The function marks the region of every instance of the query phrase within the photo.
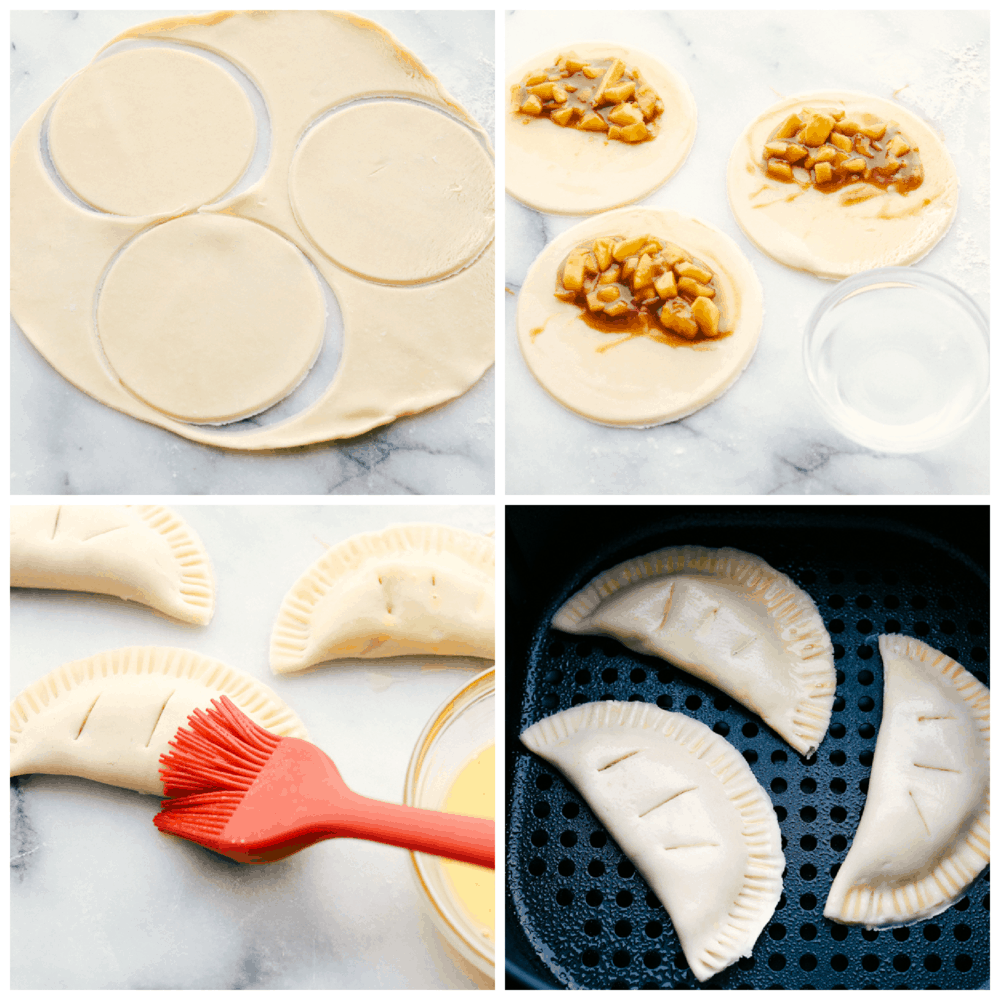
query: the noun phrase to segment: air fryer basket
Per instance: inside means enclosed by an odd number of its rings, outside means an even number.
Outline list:
[[[876,637],[885,631],[915,636],[953,657],[987,685],[988,589],[986,573],[941,539],[889,521],[828,513],[747,513],[722,507],[695,519],[678,517],[668,508],[643,516],[604,506],[568,509],[549,529],[578,540],[573,544],[518,546],[517,518],[530,519],[532,508],[509,508],[508,552],[508,759],[507,953],[510,967],[522,981],[541,987],[595,988],[976,989],[989,975],[989,869],[975,882],[964,899],[932,919],[907,927],[876,931],[831,923],[821,916],[832,879],[848,851],[863,808],[882,705],[882,672]],[[786,861],[783,893],[776,911],[748,957],[701,985],[690,972],[666,912],[581,798],[554,768],[523,749],[516,734],[540,718],[580,703],[608,698],[648,702],[695,717],[729,739],[744,755],[776,808]],[[662,660],[633,652],[611,639],[567,636],[547,625],[555,609],[600,571],[643,552],[677,544],[736,547],[756,554],[792,578],[814,598],[834,643],[838,687],[830,729],[813,760],[805,761],[746,708]],[[946,508],[972,528],[977,517],[985,553],[988,528],[983,508]],[[523,685],[518,684],[517,664],[524,663]]]

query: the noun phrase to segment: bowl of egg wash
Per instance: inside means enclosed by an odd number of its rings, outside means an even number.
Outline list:
[[[404,801],[406,805],[486,818],[495,819],[495,669],[491,667],[471,678],[437,710],[418,739],[406,775]],[[411,851],[411,858],[427,916],[446,952],[457,967],[480,988],[494,989],[495,969],[494,870]]]

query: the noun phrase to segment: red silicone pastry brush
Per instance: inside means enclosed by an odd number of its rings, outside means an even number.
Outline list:
[[[160,772],[167,796],[153,821],[159,830],[181,836],[243,863],[264,863],[280,860],[321,840],[338,837],[370,840],[494,868],[494,821],[393,804],[366,798],[349,790],[331,759],[314,745],[301,739],[277,736],[256,724],[223,695],[208,711],[197,710],[187,719],[192,731],[181,728],[172,742],[175,751],[162,755]]]

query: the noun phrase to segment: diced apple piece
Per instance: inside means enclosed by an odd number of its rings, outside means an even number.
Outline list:
[[[785,120],[775,133],[774,138],[776,140],[791,139],[799,130],[803,124],[802,119],[798,116],[793,114]]]
[[[814,163],[829,162],[834,161],[837,151],[833,146],[827,145],[823,145],[812,156]]]
[[[713,276],[712,272],[691,262],[683,262],[676,264],[674,269],[678,277],[687,277],[702,283],[706,283],[712,280]]]
[[[598,284],[608,284],[617,282],[619,276],[621,271],[621,265],[615,263],[603,271],[598,280]]]
[[[699,296],[691,305],[691,315],[701,332],[707,337],[716,337],[719,333],[720,310],[711,299]]]
[[[858,133],[862,127],[860,123],[852,119],[842,119],[837,125],[837,131],[847,136],[853,136]]]
[[[551,100],[553,96],[554,83],[550,81],[533,86],[527,88],[529,94],[536,95],[544,101]]]
[[[649,239],[648,234],[618,241],[613,248],[612,255],[616,261],[621,262],[631,255],[637,254]]]
[[[623,264],[620,280],[623,284],[628,284],[636,269],[639,259],[637,255],[626,258]]]
[[[870,126],[865,126],[859,129],[860,133],[870,139],[877,140],[882,139],[887,129],[887,123],[883,122]]]
[[[769,175],[778,179],[786,181],[791,181],[793,177],[791,165],[783,160],[772,158],[767,161],[767,170]]]
[[[672,271],[667,271],[664,275],[654,280],[653,286],[660,298],[665,300],[669,298],[675,297],[678,293],[675,277]]]
[[[612,263],[612,250],[616,240],[610,237],[605,238],[600,238],[594,241],[593,251],[597,260],[598,265],[602,272],[606,271]]]
[[[530,95],[527,99],[521,106],[520,110],[524,113],[537,116],[542,112],[542,100],[536,95]]]
[[[668,267],[675,267],[679,262],[692,260],[690,255],[681,248],[675,244],[668,242],[664,244],[663,250],[661,255],[664,262]]]
[[[764,152],[766,157],[773,157],[784,158],[788,148],[788,143],[783,141],[771,141],[764,144]]]
[[[601,302],[608,303],[613,301],[619,297],[620,293],[617,285],[606,285],[599,288],[596,292],[597,297]]]
[[[600,75],[602,71],[599,67],[595,67],[588,65],[584,65],[581,71],[587,78],[594,79]]]
[[[815,179],[817,183],[822,184],[829,183],[832,179],[832,165],[828,162],[821,162],[816,165],[815,172]]]
[[[651,136],[644,122],[634,123],[621,128],[621,139],[627,142],[639,142],[644,141]]]
[[[865,170],[866,164],[863,157],[855,157],[844,161],[842,165],[845,170],[853,173],[862,172]]]
[[[651,255],[659,253],[662,249],[663,245],[661,241],[656,239],[650,239],[640,248],[640,254],[647,253]]]
[[[828,115],[817,112],[800,131],[797,136],[799,142],[810,147],[817,147],[825,143],[834,126],[834,119]]]
[[[538,71],[529,75],[525,81],[525,86],[527,87],[544,82],[547,78],[547,74],[543,71]]]
[[[594,131],[608,131],[608,126],[602,117],[595,112],[587,112],[576,126],[580,129]]]
[[[598,293],[595,291],[586,294],[586,301],[588,309],[593,312],[599,312],[604,310],[604,304],[598,297]]]
[[[563,107],[551,112],[550,118],[559,125],[565,127],[571,123],[575,115],[581,113],[579,108],[575,107]]]
[[[592,101],[592,107],[598,108],[610,102],[606,95],[606,89],[620,80],[625,70],[625,63],[620,59],[614,58],[610,66],[607,70],[599,85]]]
[[[554,86],[553,89],[552,99],[559,104],[564,104],[568,99],[568,95],[562,87]]]
[[[578,89],[576,85],[570,84],[563,84],[563,89],[569,93],[575,93]]]
[[[619,299],[605,307],[604,311],[606,316],[616,317],[621,315],[628,311],[628,303],[623,299]]]
[[[572,74],[576,73],[582,70],[584,65],[583,61],[572,58],[567,58],[565,62],[565,68]]]
[[[585,274],[592,274],[596,275],[601,273],[596,257],[591,251],[583,254],[584,268]]]
[[[879,169],[886,173],[894,173],[902,167],[902,163],[897,159],[890,157],[886,161]]]
[[[643,120],[641,113],[636,105],[622,103],[616,105],[608,114],[608,119],[615,124],[621,126],[625,126],[637,123],[641,123]]]
[[[851,139],[837,131],[832,131],[826,142],[845,152],[850,152],[852,149]]]
[[[621,126],[613,125],[609,125],[608,138],[611,140],[625,141],[623,135],[623,130]]]
[[[570,291],[576,292],[581,290],[583,286],[584,276],[584,266],[582,256],[571,256],[567,261],[564,267],[562,281],[565,288]]]
[[[653,286],[649,286],[640,289],[634,293],[633,301],[639,304],[643,304],[658,299],[658,296]]]
[[[605,89],[604,96],[606,100],[611,103],[618,104],[626,101],[633,96],[636,86],[633,81],[623,81]]]
[[[639,259],[632,282],[632,288],[635,290],[652,285],[654,276],[653,271],[653,261],[649,254],[643,253]]]
[[[637,90],[636,96],[636,100],[641,111],[644,119],[648,121],[656,114],[656,107],[658,100],[656,93],[649,85],[645,84]]]
[[[714,298],[716,293],[714,289],[691,278],[683,277],[678,279],[677,286],[680,293],[690,296],[692,299],[701,296],[708,298]]]
[[[910,147],[899,135],[895,135],[889,142],[887,146],[887,150],[890,155],[894,157],[901,157],[910,151]]]
[[[691,316],[689,307],[680,299],[675,298],[664,305],[660,311],[659,316],[661,322],[665,328],[674,332],[687,339],[694,339],[698,333],[698,325]]]

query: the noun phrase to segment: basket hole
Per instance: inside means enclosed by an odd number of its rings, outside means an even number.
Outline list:
[[[830,961],[831,968],[839,972],[845,971],[848,967],[849,963],[847,956],[840,954],[835,954]]]
[[[561,656],[565,650],[564,644],[560,641],[553,641],[548,648],[548,654],[553,657]]]
[[[609,988],[613,990],[622,989],[629,989],[629,985],[627,981],[621,979],[617,979],[612,981],[609,985]]]
[[[954,929],[954,935],[956,939],[963,942],[969,940],[972,935],[972,930],[967,924],[959,924]]]
[[[741,957],[737,963],[739,968],[744,971],[751,971],[755,966],[755,960],[753,956]]]
[[[540,876],[544,874],[546,869],[546,864],[542,859],[536,858],[529,862],[528,869],[529,873],[535,876]]]
[[[859,634],[866,635],[870,634],[873,629],[873,623],[867,619],[860,619],[856,625],[856,629]]]
[[[875,735],[875,729],[873,725],[868,723],[865,723],[859,727],[858,731],[860,736],[865,739],[872,739]]]
[[[862,930],[862,936],[864,940],[871,942],[877,940],[879,936],[879,932],[878,930],[865,927]]]
[[[968,630],[970,633],[978,636],[983,634],[985,630],[983,623],[977,620],[969,621]]]
[[[855,605],[860,609],[866,609],[872,606],[872,598],[866,594],[861,594],[855,600]]]
[[[564,858],[559,862],[558,869],[559,874],[564,877],[571,877],[575,872],[575,865],[572,860]]]
[[[835,643],[833,647],[834,660],[842,659],[845,654],[845,650],[842,644]],[[838,670],[837,673],[837,683],[839,684],[843,683],[843,677],[842,672]]]
[[[961,954],[956,957],[954,963],[956,970],[960,972],[969,972],[972,968],[973,963],[971,957],[965,954]]]
[[[803,894],[799,900],[801,908],[808,911],[815,909],[817,902],[816,896],[810,893]]]
[[[832,764],[836,766],[843,766],[846,761],[846,754],[842,751],[838,750],[833,752],[829,755],[829,759]]]
[[[585,899],[588,905],[595,908],[601,905],[603,901],[603,893],[599,890],[594,889],[587,892]]]
[[[600,921],[593,919],[585,922],[584,927],[584,931],[588,936],[593,937],[597,936],[601,930],[601,926]]]
[[[617,869],[619,876],[626,879],[632,878],[635,872],[634,865],[629,860],[625,859],[618,864]]]
[[[846,734],[846,728],[843,724],[835,723],[830,726],[828,731],[830,736],[835,739],[842,739]]]
[[[663,908],[662,904],[658,898],[651,890],[646,893],[646,902],[648,907],[652,909]]]
[[[899,597],[893,594],[889,594],[884,597],[883,604],[887,609],[897,609],[900,605]]]
[[[842,852],[846,849],[847,841],[845,837],[839,834],[832,837],[830,842],[832,849],[838,852]]]
[[[845,808],[840,806],[836,806],[831,809],[831,819],[837,822],[843,822],[847,817],[847,813]]]
[[[784,909],[786,905],[787,901],[786,895],[783,891],[779,898],[779,900],[775,907],[776,911],[780,911]]]
[[[956,624],[950,620],[943,620],[940,624],[940,629],[942,633],[949,635],[956,633],[957,628]]]
[[[834,701],[832,711],[837,712],[843,711],[845,707],[846,703],[844,697],[837,696]]]
[[[536,778],[535,783],[536,788],[544,791],[550,789],[553,783],[553,779],[551,775],[546,773],[542,773]]]
[[[592,643],[588,641],[577,644],[576,649],[577,654],[582,658],[586,658],[589,657],[593,649]]]
[[[816,969],[817,965],[817,958],[809,952],[801,956],[799,962],[801,968],[805,971],[810,972]]]
[[[968,909],[970,902],[969,898],[966,896],[961,899],[956,903],[954,904],[954,908],[959,911],[963,911]]]
[[[786,961],[785,956],[780,953],[776,953],[769,956],[768,961],[769,968],[773,971],[780,971],[785,967]]]
[[[749,764],[753,764],[757,762],[758,758],[757,752],[751,749],[743,751],[742,755]]]
[[[626,967],[630,964],[631,958],[630,953],[624,950],[618,950],[613,957],[613,962],[616,967],[622,968]]]
[[[817,869],[812,864],[805,864],[800,867],[799,872],[800,876],[807,881],[815,880],[817,873]]]
[[[923,928],[923,935],[926,940],[931,941],[936,941],[940,938],[941,932],[940,927],[934,924],[929,924]]]
[[[670,710],[672,706],[672,697],[668,695],[661,695],[657,697],[656,702],[657,706],[665,710]]]
[[[618,679],[618,672],[616,668],[610,667],[602,671],[601,677],[604,682],[608,684],[615,683]]]
[[[895,956],[892,963],[895,970],[901,972],[907,971],[910,967],[911,962],[909,956],[901,954]]]
[[[892,933],[893,937],[896,941],[901,942],[908,940],[910,932],[908,927],[898,927],[893,929]]]
[[[661,961],[660,953],[653,951],[646,953],[643,958],[643,962],[646,967],[650,969],[656,968],[660,965]]]
[[[607,842],[607,834],[602,830],[592,832],[589,839],[589,841],[592,847],[597,848],[603,848]]]
[[[863,685],[867,686],[872,684],[874,680],[874,674],[869,670],[865,669],[860,671],[858,675],[858,682]],[[869,650],[870,650],[870,647],[862,647]]]
[[[787,789],[787,783],[784,779],[779,777],[780,778],[775,778],[771,781],[770,786],[771,790],[776,794],[783,794]]]
[[[857,653],[862,660],[866,660],[871,658],[874,651],[872,647],[867,645],[858,646]],[[859,679],[860,681],[860,674]]]
[[[578,705],[586,703],[588,699],[585,695],[579,693],[572,696],[571,701],[571,706],[574,707]]]
[[[606,870],[604,863],[599,859],[595,859],[590,862],[587,870],[589,875],[592,877],[600,877],[604,875]]]
[[[713,731],[719,735],[724,737],[728,736],[730,729],[729,725],[723,721],[717,721],[713,727]]]
[[[702,703],[701,698],[696,695],[690,695],[685,701],[685,706],[691,711],[695,711],[700,708]]]
[[[663,668],[658,671],[657,676],[659,683],[664,684],[670,684],[674,679],[673,671],[668,668]]]
[[[634,683],[643,683],[646,678],[646,671],[640,668],[634,668],[630,674],[630,680]]]
[[[731,702],[725,696],[719,696],[714,699],[713,704],[717,711],[727,711],[731,706]]]
[[[817,813],[815,809],[809,805],[800,809],[800,818],[805,822],[812,822],[816,819]]]
[[[838,669],[836,672],[836,682],[839,687],[844,684],[846,679],[846,675],[844,674],[843,670]]]
[[[885,620],[885,629],[887,633],[899,633],[902,629],[901,623],[898,619],[890,618]]]
[[[869,785],[869,778],[865,777],[858,782],[858,788],[863,794],[867,794]]]
[[[574,901],[574,895],[571,890],[563,888],[558,891],[556,895],[556,901],[559,906],[569,906]]]
[[[599,961],[599,954],[594,950],[588,950],[583,953],[582,960],[583,964],[588,967],[595,967]]]
[[[543,707],[550,710],[558,707],[558,697],[555,695],[550,693],[542,696],[541,701]]]
[[[865,767],[871,767],[873,760],[873,753],[870,751],[863,751],[858,757],[858,762]]]
[[[571,819],[576,817],[579,813],[580,808],[578,803],[574,802],[567,802],[562,809],[562,813],[565,818]]]
[[[934,972],[939,971],[942,965],[942,961],[939,955],[933,954],[929,954],[924,957],[924,966],[927,971]]]
[[[563,674],[561,670],[555,669],[549,671],[545,674],[543,679],[546,684],[558,684],[563,679]]]
[[[633,899],[633,894],[627,890],[621,890],[616,896],[616,902],[619,907],[626,908],[632,905]]]
[[[838,609],[844,606],[845,602],[844,598],[840,595],[836,594],[830,596],[828,600],[828,606],[833,609]]]
[[[618,937],[628,937],[632,931],[632,924],[627,920],[620,920],[615,925],[615,932]]]
[[[971,651],[971,659],[976,662],[985,662],[987,658],[986,650],[981,647],[974,647]]]
[[[810,794],[815,792],[817,785],[815,779],[810,777],[808,778],[804,778],[800,783],[800,789],[803,793]]]
[[[534,815],[539,818],[544,818],[548,816],[550,812],[550,806],[548,802],[544,801],[540,801],[534,805],[533,810]]]
[[[774,808],[779,822],[783,822],[787,817],[787,811],[784,807],[780,805],[776,805]]]
[[[858,700],[858,708],[864,712],[871,712],[875,704],[873,698],[866,696]]]
[[[799,578],[801,583],[806,585],[814,583],[817,579],[816,574],[814,571],[806,569],[801,572]]]
[[[645,699],[639,694],[631,694],[628,699],[629,702],[644,702]]]
[[[916,635],[923,637],[926,637],[930,632],[930,626],[925,622],[921,621],[913,624],[913,629]]]
[[[919,610],[925,608],[927,605],[927,599],[922,595],[918,594],[913,596],[910,603],[912,607]]]
[[[832,619],[828,626],[828,631],[832,634],[839,634],[843,632],[845,627],[843,621],[839,619]]]
[[[817,929],[815,925],[811,923],[805,923],[800,928],[800,936],[805,940],[810,941],[815,939],[817,935]]]
[[[831,570],[828,578],[831,583],[838,584],[842,583],[844,581],[845,577],[843,572],[839,570]]]
[[[786,928],[781,924],[773,924],[768,929],[768,933],[772,940],[782,940],[786,935]]]
[[[787,754],[782,750],[775,750],[771,756],[771,760],[772,764],[787,763]]]
[[[645,927],[645,932],[646,936],[652,939],[658,938],[662,934],[663,930],[662,924],[657,921],[649,921]]]
[[[800,840],[800,845],[804,851],[813,851],[817,845],[817,841],[815,837],[811,835],[805,835]]]
[[[583,669],[577,672],[575,677],[576,683],[582,686],[590,683],[592,679],[592,676],[589,670]]]
[[[547,832],[544,830],[537,830],[532,833],[530,840],[532,844],[537,847],[544,847],[548,842],[549,837]]]

